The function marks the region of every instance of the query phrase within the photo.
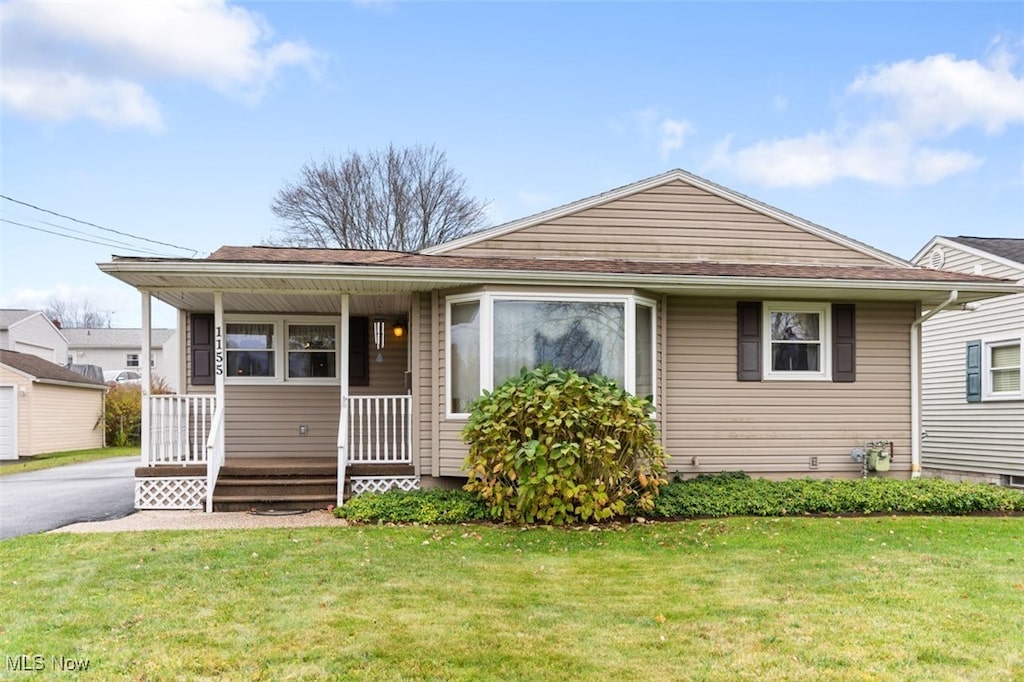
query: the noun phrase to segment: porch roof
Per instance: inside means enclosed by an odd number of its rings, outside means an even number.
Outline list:
[[[115,256],[111,262],[98,264],[101,270],[180,309],[210,309],[213,291],[262,298],[260,309],[323,311],[335,309],[331,294],[388,295],[481,285],[539,285],[593,288],[631,288],[674,295],[849,300],[915,300],[927,305],[942,302],[953,288],[960,292],[959,301],[964,302],[1024,291],[1024,287],[1008,280],[907,266],[858,266],[688,261],[649,261],[461,256],[381,251],[224,246],[205,259],[164,259]]]

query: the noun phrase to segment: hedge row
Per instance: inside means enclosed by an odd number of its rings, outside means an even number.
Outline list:
[[[985,484],[954,483],[938,479],[903,480],[880,478],[849,480],[794,479],[781,481],[752,479],[742,472],[700,476],[687,481],[675,481],[662,487],[653,511],[644,515],[650,519],[739,516],[789,516],[815,514],[838,514],[901,513],[957,515],[976,513],[1001,513],[1024,512],[1024,492]],[[489,517],[486,506],[475,494],[460,490],[429,489],[409,492],[393,491],[381,494],[368,493],[355,496],[334,511],[336,516],[358,522],[379,522],[443,524],[482,520]]]

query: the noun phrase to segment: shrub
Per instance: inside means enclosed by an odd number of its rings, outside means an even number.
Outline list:
[[[110,384],[105,397],[103,420],[107,445],[120,447],[131,445],[139,445],[141,441],[141,387],[137,384]],[[170,393],[169,385],[161,378],[154,375],[150,390],[151,394],[165,394]]]
[[[955,483],[939,479],[922,479],[905,480],[882,478],[848,480],[834,479],[795,479],[779,481],[753,480],[744,474],[724,473],[716,475],[703,475],[687,481],[676,481],[663,487],[651,516],[666,518],[704,516],[716,517],[737,515],[776,516],[811,514],[911,513],[956,515],[983,512],[1024,512],[1024,492],[983,484]]]
[[[611,380],[597,376],[583,377],[574,371],[543,367],[533,370],[526,370],[476,401],[461,437],[471,447],[463,468],[470,478],[464,489],[477,493],[488,506],[492,518],[509,522],[558,524],[607,520],[633,509],[651,510],[663,479],[665,455],[657,440],[655,425],[648,413],[649,403],[622,390]]]
[[[487,512],[486,508],[477,496],[462,490],[425,489],[406,492],[395,489],[384,493],[362,493],[351,498],[341,507],[335,508],[334,515],[339,518],[365,522],[375,521],[401,523],[455,523],[485,519]]]

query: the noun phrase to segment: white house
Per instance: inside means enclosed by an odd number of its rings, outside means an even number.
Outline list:
[[[138,328],[67,328],[62,331],[67,339],[68,363],[95,365],[102,367],[103,371],[126,370],[140,370],[142,362],[142,330]],[[153,374],[163,379],[172,391],[176,391],[179,384],[178,335],[176,329],[153,329],[150,368]]]
[[[961,306],[939,313],[923,324],[922,419],[922,464],[924,471],[947,478],[977,480],[1024,487],[1024,392],[1021,381],[1021,348],[1024,337],[1024,294],[1013,294]],[[914,263],[938,270],[1024,281],[1024,238],[947,237],[935,236],[914,258]]]
[[[1,309],[0,314],[0,350],[7,350],[35,356],[54,363],[64,364],[67,353],[68,341],[59,328],[54,325],[42,311],[21,309]]]

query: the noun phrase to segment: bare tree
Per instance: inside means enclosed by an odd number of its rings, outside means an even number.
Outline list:
[[[321,248],[379,249],[413,251],[457,238],[484,226],[486,203],[468,195],[464,177],[448,166],[445,153],[432,146],[389,147],[363,155],[353,151],[344,157],[329,157],[319,162],[311,161],[302,166],[297,180],[285,184],[271,203],[271,210],[285,224],[277,244]]]
[[[63,328],[110,328],[113,314],[109,311],[99,311],[88,300],[62,299],[51,297],[48,301],[43,311],[46,316]]]

